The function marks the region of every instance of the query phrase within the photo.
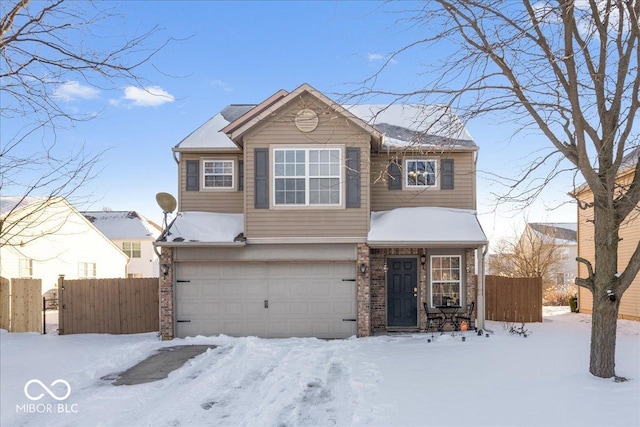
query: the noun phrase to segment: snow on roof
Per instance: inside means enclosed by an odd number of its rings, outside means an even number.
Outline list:
[[[167,242],[195,242],[218,243],[233,243],[236,238],[243,232],[244,224],[244,214],[229,214],[205,212],[188,212],[179,213],[170,226],[168,235],[166,239]]]
[[[155,240],[160,234],[162,230],[158,225],[140,215],[134,211],[86,211],[81,213],[101,232],[110,239],[124,239],[139,240],[150,239]]]
[[[230,105],[214,116],[176,145],[176,148],[210,148],[237,149],[236,144],[224,133],[220,131],[227,126],[227,125],[254,107],[254,105]]]
[[[406,104],[382,105],[366,105],[344,105],[350,112],[372,125],[379,131],[385,134],[385,145],[392,147],[405,147],[409,145],[448,147],[473,149],[477,147],[471,136],[459,118],[448,106],[440,105]]]
[[[353,114],[374,127],[380,132],[385,134],[385,146],[392,147],[403,147],[412,146],[467,149],[478,149],[471,136],[459,118],[449,107],[442,105],[401,104],[393,105],[345,105],[344,107]],[[175,148],[204,148],[237,149],[233,141],[222,131],[227,125],[252,109],[256,105],[229,105],[177,144]]]
[[[432,207],[411,207],[371,213],[371,224],[368,239],[368,244],[412,244],[463,245],[480,246],[487,243],[487,239],[477,218],[476,211],[450,208]]]
[[[529,223],[530,228],[536,233],[540,235],[550,237],[554,239],[556,244],[573,244],[577,243],[577,223]]]

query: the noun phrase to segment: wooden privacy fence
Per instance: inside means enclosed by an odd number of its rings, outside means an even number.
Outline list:
[[[128,278],[65,280],[61,277],[58,284],[59,294],[59,334],[97,333],[120,334],[127,334],[159,331],[159,317],[158,278]]]
[[[497,276],[485,276],[485,305],[486,309],[485,316],[486,320],[525,323],[538,322],[542,322],[542,278],[517,278]]]
[[[42,304],[41,279],[8,279],[0,277],[0,329],[5,329],[11,332],[37,332],[42,333]]]

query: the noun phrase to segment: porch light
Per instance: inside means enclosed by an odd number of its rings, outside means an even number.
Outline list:
[[[367,270],[367,267],[365,263],[361,263],[360,266],[360,270],[361,274],[365,274]]]
[[[421,265],[424,267],[426,263],[426,256],[423,252],[423,254],[421,254],[420,259]]]
[[[167,276],[169,272],[169,266],[166,264],[162,264],[161,267],[161,271],[164,276]]]

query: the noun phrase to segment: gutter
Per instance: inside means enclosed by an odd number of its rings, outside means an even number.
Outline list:
[[[489,241],[405,241],[378,241],[372,240],[365,242],[371,247],[378,248],[391,247],[413,248],[418,247],[422,247],[429,248],[427,247],[450,248],[480,248],[487,245]]]
[[[174,242],[164,242],[156,241],[154,243],[154,247],[218,247],[246,247],[246,241],[232,242],[196,242],[192,241]]]

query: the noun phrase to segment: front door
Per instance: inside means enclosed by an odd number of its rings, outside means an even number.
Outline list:
[[[387,325],[391,327],[416,327],[418,322],[417,317],[417,260],[414,258],[391,258],[387,260],[388,273],[387,271]]]

